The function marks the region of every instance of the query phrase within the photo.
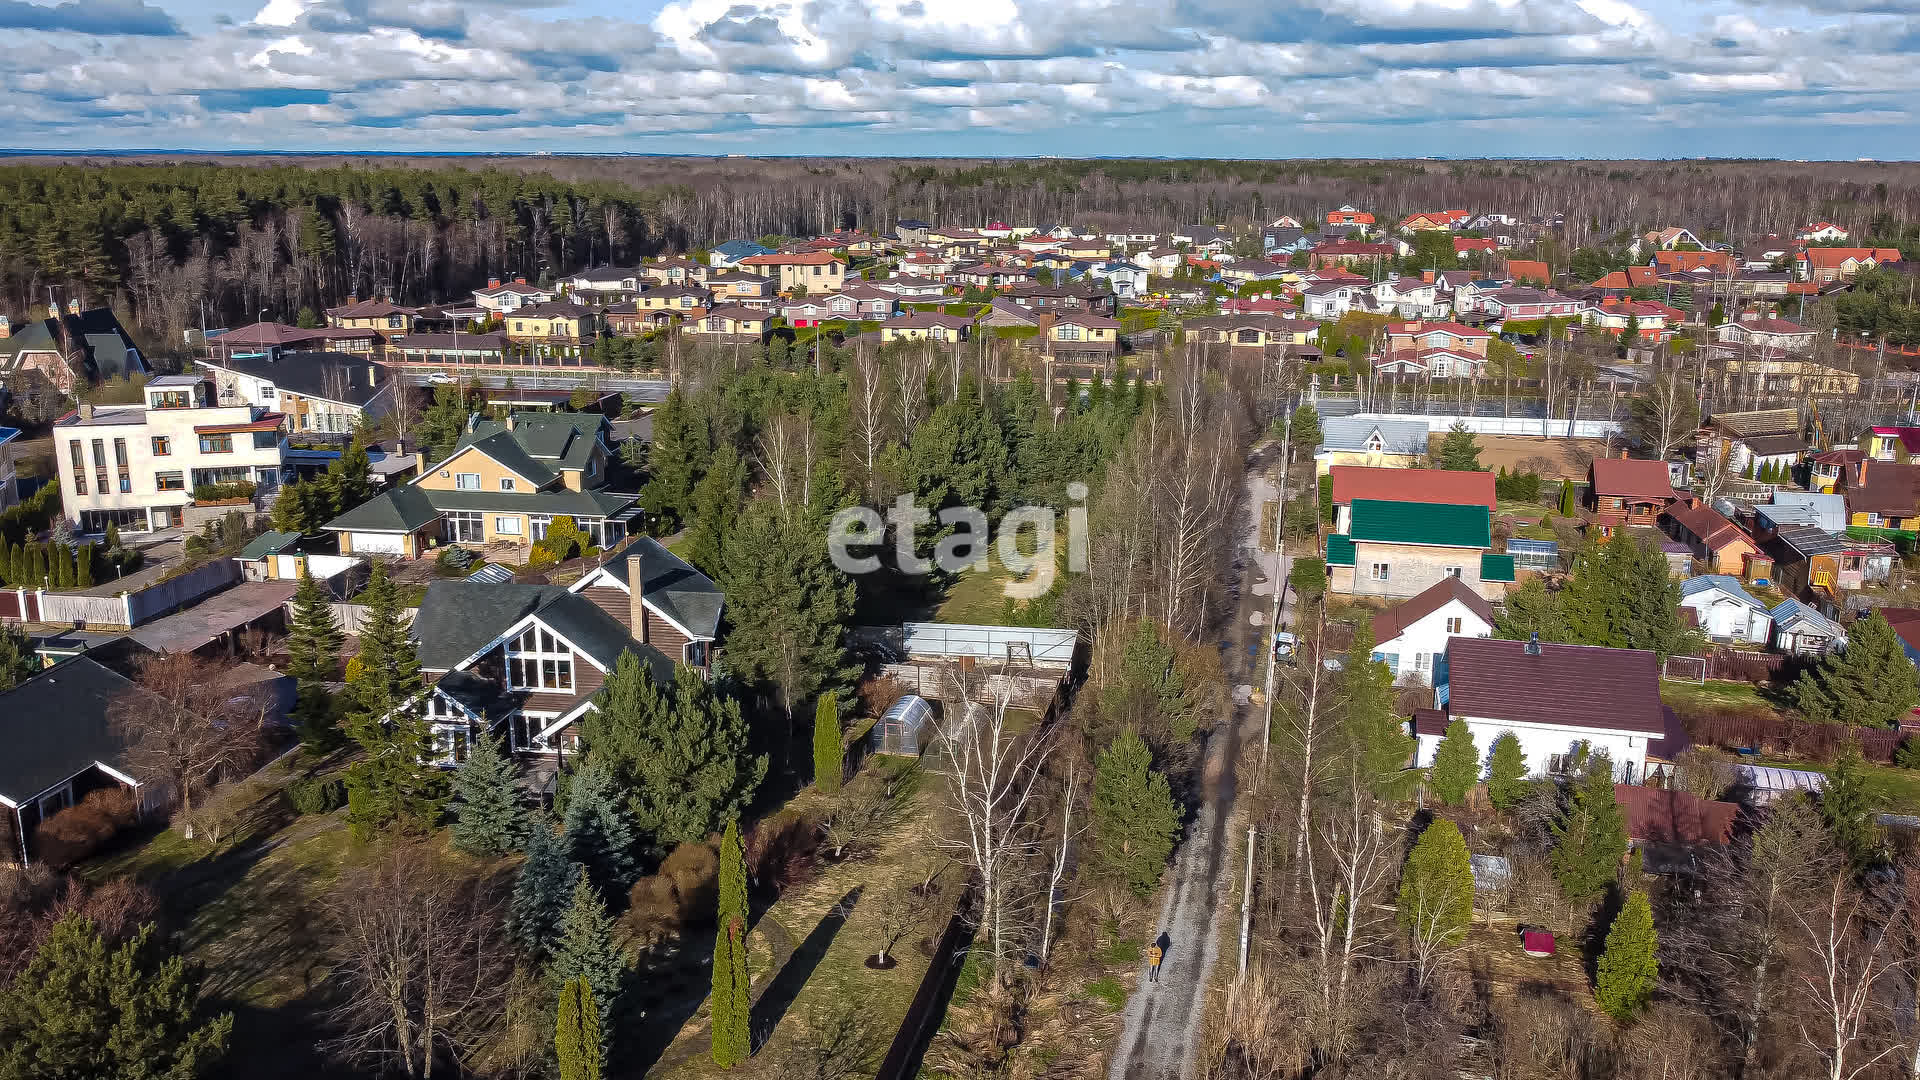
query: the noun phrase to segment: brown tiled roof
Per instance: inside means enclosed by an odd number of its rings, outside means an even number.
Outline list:
[[[1651,651],[1541,643],[1539,655],[1528,655],[1526,642],[1456,636],[1450,640],[1447,661],[1448,709],[1451,714],[1518,723],[1633,731],[1658,736],[1666,734],[1655,655]]]
[[[1865,472],[1864,478],[1847,486],[1845,493],[1849,513],[1877,512],[1911,516],[1920,506],[1920,464],[1862,460],[1861,465]]]
[[[1757,545],[1735,524],[1703,502],[1676,502],[1667,509],[1666,516],[1681,525],[1687,532],[1700,539],[1707,549],[1715,552],[1738,541],[1744,541],[1757,550]]]
[[[1592,463],[1592,477],[1595,494],[1599,496],[1621,496],[1660,499],[1670,499],[1676,496],[1666,462],[1647,459],[1597,458]]]
[[[1420,708],[1413,710],[1411,717],[1414,735],[1427,735],[1443,737],[1449,720],[1445,711],[1437,709]]]
[[[1635,842],[1691,846],[1705,844],[1724,845],[1730,841],[1739,808],[1737,804],[1703,799],[1686,792],[1626,784],[1615,784],[1615,797],[1625,816],[1628,834]]]
[[[1440,609],[1450,600],[1458,600],[1490,627],[1494,622],[1494,612],[1490,603],[1456,577],[1445,577],[1439,582],[1404,602],[1376,613],[1372,622],[1376,643],[1385,642],[1397,637],[1410,625]]]
[[[1351,504],[1356,499],[1462,505],[1483,505],[1491,509],[1495,504],[1494,473],[1423,469],[1401,469],[1377,467],[1336,465],[1331,468],[1333,502],[1339,505]]]

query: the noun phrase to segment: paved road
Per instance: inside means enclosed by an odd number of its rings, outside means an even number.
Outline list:
[[[1195,1047],[1204,1006],[1204,991],[1218,954],[1223,920],[1237,919],[1227,864],[1234,845],[1222,825],[1231,817],[1236,790],[1234,765],[1243,743],[1260,738],[1259,717],[1245,699],[1248,688],[1265,685],[1264,659],[1251,657],[1247,646],[1265,643],[1274,583],[1285,581],[1285,560],[1257,552],[1260,504],[1275,491],[1262,474],[1277,452],[1256,455],[1249,461],[1247,515],[1233,572],[1240,600],[1233,625],[1223,641],[1223,663],[1234,692],[1226,715],[1206,743],[1201,809],[1175,857],[1172,884],[1153,933],[1165,932],[1168,942],[1159,984],[1149,985],[1144,967],[1124,1015],[1124,1029],[1110,1067],[1110,1080],[1180,1080],[1193,1074]]]

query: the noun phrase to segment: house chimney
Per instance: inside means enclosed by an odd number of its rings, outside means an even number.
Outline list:
[[[489,277],[487,287],[489,289],[497,289],[501,284],[501,279],[494,277]]]
[[[356,305],[358,301],[357,294],[350,294],[346,299],[346,306],[350,307]]]
[[[368,367],[368,375],[370,388],[377,387],[379,382],[377,366],[370,363]]]
[[[1436,279],[1435,271],[1432,269],[1422,271],[1421,280],[1425,283],[1434,283]]]
[[[644,603],[645,585],[641,543],[636,542],[628,547],[627,568],[630,599],[631,636],[645,645],[649,637]]]
[[[1524,654],[1531,656],[1538,656],[1542,655],[1541,646],[1538,631],[1531,633],[1529,640],[1524,647]]]
[[[523,276],[515,276],[514,283],[523,285],[527,283],[527,279]]]
[[[79,410],[80,418],[84,421],[90,421],[94,415],[94,405],[87,402],[82,402],[79,406]]]

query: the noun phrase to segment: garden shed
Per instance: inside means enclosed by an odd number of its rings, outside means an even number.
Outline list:
[[[871,751],[878,753],[920,755],[932,735],[932,707],[925,698],[910,694],[903,697],[888,709],[874,726],[871,736]]]

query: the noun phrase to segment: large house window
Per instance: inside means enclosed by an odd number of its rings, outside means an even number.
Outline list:
[[[155,472],[155,488],[159,491],[180,491],[185,489],[184,472],[176,470],[175,471]]]
[[[201,435],[199,439],[200,452],[208,454],[215,453],[231,453],[233,449],[232,436],[228,434],[215,434]]]
[[[78,439],[69,443],[72,468],[76,495],[87,495],[87,482],[83,449],[82,444]]]
[[[1069,324],[1064,324],[1056,327],[1056,339],[1064,341],[1078,341],[1081,337],[1080,327]]]
[[[168,436],[153,436],[152,441],[152,456],[170,456],[171,450],[171,442]]]
[[[151,394],[149,400],[154,409],[181,409],[193,407],[192,397],[188,392],[180,391],[162,391]]]
[[[546,538],[551,519],[551,515],[535,514],[528,517],[531,536],[533,540],[538,541]]]
[[[455,474],[456,488],[460,490],[479,490],[481,486],[481,474],[476,472],[470,473],[463,472]]]
[[[568,646],[543,627],[530,627],[510,643],[507,650],[509,689],[568,691],[574,690],[573,657]]]
[[[494,517],[494,530],[497,534],[519,536],[522,532],[522,518],[518,515],[500,515]]]
[[[96,490],[102,494],[106,494],[109,490],[107,467],[104,446],[104,440],[95,438],[92,442],[92,451],[95,470]]]
[[[484,514],[476,511],[453,511],[446,514],[444,522],[445,538],[451,542],[478,543],[484,542]]]

